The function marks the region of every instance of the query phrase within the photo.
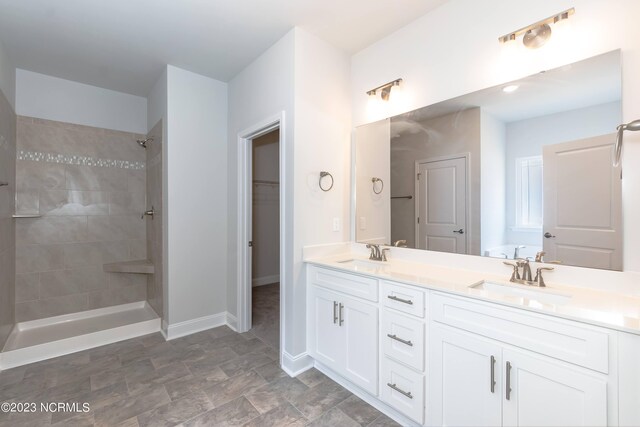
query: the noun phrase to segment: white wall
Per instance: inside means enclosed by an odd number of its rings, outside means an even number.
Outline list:
[[[623,68],[623,117],[626,122],[640,118],[640,81],[637,77],[640,73],[640,28],[637,24],[637,18],[640,14],[640,2],[632,0],[541,0],[532,3],[507,0],[452,0],[432,12],[358,53],[352,59],[352,101],[354,125],[360,125],[529,75],[545,69],[550,69],[613,50],[622,48]],[[629,133],[625,138],[624,179],[623,183],[625,230],[624,255],[625,270],[640,271],[640,222],[634,220],[640,216],[640,169],[631,166],[640,163],[640,133]],[[570,7],[576,7],[576,14],[560,26],[554,26],[554,34],[546,46],[537,50],[526,49],[518,42],[510,46],[500,45],[497,40],[499,36]],[[405,79],[401,97],[394,97],[384,109],[371,109],[366,90],[399,77]]]
[[[295,310],[292,317],[287,318],[294,328],[291,346],[287,349],[294,355],[305,351],[306,308],[305,304],[306,286],[302,260],[302,250],[304,246],[348,241],[350,236],[348,226],[350,219],[350,161],[351,119],[349,98],[350,88],[350,67],[349,58],[346,54],[303,30],[296,28],[295,49],[295,162],[294,178],[295,186],[294,213],[294,267],[295,281],[293,285],[294,294],[292,300]],[[318,185],[319,171],[330,171],[336,180],[333,189],[328,192],[321,191]],[[331,231],[334,218],[340,222],[340,231]]]
[[[58,78],[25,70],[19,69],[16,72],[16,113],[20,115],[97,127],[143,134],[147,133],[147,98],[127,94]]]
[[[162,204],[161,211],[165,214],[161,216],[162,220],[162,260],[163,302],[162,306],[163,310],[162,316],[163,320],[162,324],[165,334],[167,334],[169,303],[167,299],[169,294],[168,287],[168,229],[168,183],[167,178],[168,150],[167,137],[168,107],[167,92],[168,88],[167,75],[167,68],[165,68],[151,90],[147,97],[147,133],[150,132],[158,121],[162,120],[162,133],[163,137],[162,152]]]
[[[227,255],[227,115],[227,84],[168,65],[167,70],[167,128],[166,141],[167,207],[165,211],[168,223],[167,233],[168,257],[164,259],[168,275],[168,319],[169,327],[174,324],[219,313],[226,311]]]
[[[16,70],[9,58],[2,43],[0,41],[0,91],[2,91],[12,107],[15,111],[15,90]]]
[[[237,231],[239,216],[237,209],[238,197],[237,191],[238,135],[245,130],[284,111],[285,115],[285,126],[280,129],[286,144],[280,148],[286,150],[287,164],[279,167],[287,167],[290,171],[293,165],[294,84],[294,29],[287,34],[229,82],[228,125],[228,150],[227,154],[228,174],[228,203],[227,207],[228,227],[228,239],[227,243],[228,253],[227,309],[233,316],[237,315],[237,292],[238,288],[237,265]],[[287,240],[283,242],[287,263],[284,271],[280,271],[281,283],[293,283],[293,266],[291,261],[293,257],[293,220],[288,220],[286,226]],[[293,178],[280,183],[289,200],[293,200]],[[288,218],[293,218],[293,203],[289,202],[282,213]],[[293,311],[293,304],[288,304],[285,310]]]
[[[287,219],[286,239],[283,243],[285,252],[285,268],[280,273],[284,285],[286,326],[283,339],[286,355],[297,355],[305,351],[305,280],[302,259],[302,248],[306,245],[348,241],[350,169],[349,57],[316,37],[296,28],[286,35],[232,80],[229,85],[229,189],[229,253],[237,254],[237,182],[236,178],[238,133],[284,111],[286,120],[284,131],[286,164],[282,165],[290,174],[282,184],[288,201],[283,213]],[[229,262],[228,310],[235,315],[237,286],[236,261],[232,255]],[[332,191],[325,193],[318,188],[318,177],[321,170],[331,171],[336,182]],[[341,223],[340,231],[332,232],[332,226],[334,217]]]
[[[481,111],[481,124],[480,128],[481,136],[480,150],[481,154],[481,182],[480,186],[481,196],[481,255],[487,250],[505,244],[505,229],[506,225],[505,208],[505,194],[506,184],[505,180],[506,128],[504,123],[484,111]]]
[[[166,119],[167,115],[167,69],[165,68],[157,80],[147,97],[147,111],[146,115],[147,119],[147,130],[145,133],[149,132],[161,119]]]

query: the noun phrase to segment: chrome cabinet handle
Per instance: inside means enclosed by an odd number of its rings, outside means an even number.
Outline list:
[[[413,301],[400,298],[392,295],[388,295],[387,298],[392,300],[404,303],[409,305],[413,305]]]
[[[337,323],[338,320],[337,309],[338,304],[335,300],[333,303],[333,322],[334,324]]]
[[[392,339],[402,343],[409,346],[413,346],[413,345],[412,341],[408,340],[405,340],[396,336],[395,334],[387,334],[388,337]]]
[[[490,359],[490,368],[491,374],[490,385],[490,389],[491,393],[495,393],[495,387],[496,383],[495,378],[495,366],[496,360],[494,356],[492,355]]]
[[[511,363],[507,361],[506,364],[506,400],[510,400],[511,394]]]
[[[343,322],[344,324],[343,311],[344,306],[341,302],[339,305],[339,326],[342,326]]]
[[[390,383],[387,383],[387,386],[396,391],[411,399],[413,399],[413,396],[411,392],[407,392],[397,387],[395,383],[394,384]]]

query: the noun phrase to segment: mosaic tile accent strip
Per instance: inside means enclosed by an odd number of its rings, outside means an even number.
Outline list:
[[[0,134],[0,148],[5,149],[3,150],[8,151],[9,149],[9,145],[8,140],[4,137],[5,136]]]
[[[62,164],[111,168],[115,168],[137,170],[145,170],[145,162],[138,161],[118,160],[96,158],[88,156],[72,155],[67,155],[33,151],[19,150],[17,154],[17,160],[23,160]]]

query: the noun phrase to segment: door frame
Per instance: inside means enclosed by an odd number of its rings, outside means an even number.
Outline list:
[[[437,156],[424,159],[416,160],[414,168],[414,176],[416,176],[414,192],[416,200],[414,207],[415,238],[416,246],[418,246],[419,240],[419,225],[416,219],[419,217],[420,201],[420,196],[419,187],[420,183],[417,177],[419,173],[420,164],[465,158],[465,200],[466,204],[465,215],[465,254],[469,254],[470,236],[473,230],[470,222],[469,213],[471,205],[471,175],[470,171],[471,161],[471,152],[462,152],[464,153],[441,156]]]
[[[252,141],[257,138],[275,130],[279,128],[279,203],[280,243],[279,251],[280,259],[279,263],[280,283],[280,352],[281,358],[284,350],[285,303],[285,289],[287,285],[285,272],[286,260],[285,256],[286,216],[285,208],[287,201],[285,186],[285,179],[288,174],[286,158],[285,117],[285,111],[281,112],[258,122],[246,129],[238,133],[237,156],[237,211],[240,216],[237,226],[236,268],[237,274],[237,306],[236,331],[241,332],[249,331],[252,321],[252,298],[251,253],[248,243],[251,239],[252,229]]]

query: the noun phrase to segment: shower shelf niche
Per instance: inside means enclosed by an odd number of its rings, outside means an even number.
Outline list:
[[[151,261],[146,259],[144,260],[139,260],[125,261],[103,264],[103,272],[125,273],[144,274],[154,274],[155,270],[154,265]]]

